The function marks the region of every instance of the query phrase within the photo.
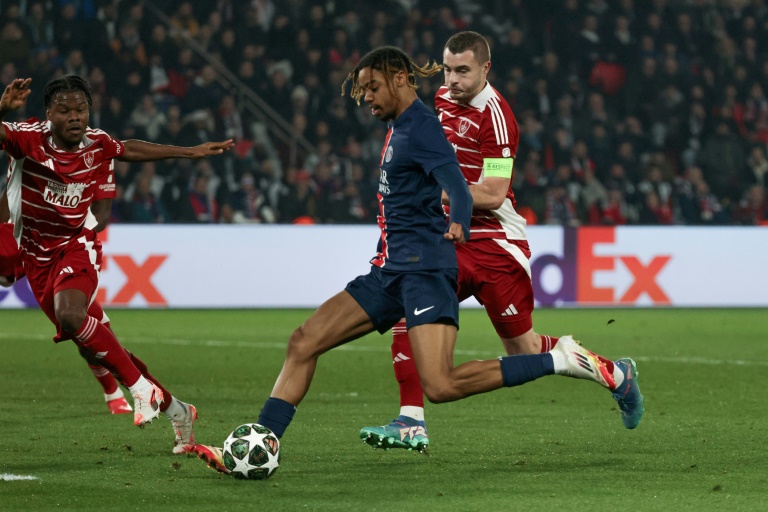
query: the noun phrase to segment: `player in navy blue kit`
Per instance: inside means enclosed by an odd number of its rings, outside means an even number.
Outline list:
[[[361,99],[370,105],[371,113],[389,125],[380,165],[378,225],[381,229],[381,236],[370,272],[351,281],[344,290],[322,304],[291,336],[284,365],[270,396],[261,411],[258,421],[281,438],[292,419],[296,408],[308,391],[319,356],[336,347],[376,330],[383,334],[405,316],[414,358],[426,396],[432,403],[447,402],[507,386],[515,386],[554,373],[595,380],[607,386],[612,377],[594,354],[575,344],[569,352],[517,356],[453,365],[453,352],[458,330],[457,263],[454,243],[463,243],[468,239],[472,200],[454,151],[437,118],[416,96],[416,77],[430,77],[442,69],[436,64],[418,67],[402,50],[386,46],[375,49],[362,58],[345,83],[351,82],[351,95],[359,104]],[[199,445],[194,450],[215,469],[226,473],[219,448]],[[452,204],[448,224],[440,201],[444,189]]]

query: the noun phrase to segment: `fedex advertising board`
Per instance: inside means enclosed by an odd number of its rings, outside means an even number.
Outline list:
[[[355,276],[368,272],[370,258],[374,255],[379,232],[375,226],[157,226],[115,225],[102,237],[105,257],[97,299],[106,307],[235,308],[315,307],[340,290]],[[631,227],[605,227],[566,229],[560,227],[532,226],[527,230],[532,251],[531,275],[538,306],[593,306],[768,307],[768,270],[764,259],[768,251],[768,232],[765,228]],[[7,289],[0,288],[0,307],[36,307],[25,278]],[[479,304],[470,299],[463,306],[476,308]]]

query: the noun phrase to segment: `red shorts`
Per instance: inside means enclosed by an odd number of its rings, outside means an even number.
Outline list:
[[[459,271],[459,286],[458,297],[460,302],[473,295],[483,305],[499,336],[505,338],[514,338],[532,329],[532,314],[534,307],[533,289],[530,274],[529,258],[531,254],[527,241],[523,240],[509,241],[501,239],[481,239],[456,246]]]
[[[24,258],[24,266],[31,289],[41,308],[57,328],[56,342],[72,339],[71,335],[62,330],[56,319],[54,305],[54,297],[58,292],[69,289],[76,289],[82,291],[87,297],[90,307],[98,288],[99,274],[98,270],[101,266],[102,256],[101,244],[94,232],[86,228],[77,237],[72,239],[54,258],[50,264],[42,266],[30,258]],[[93,308],[89,307],[89,314]],[[96,305],[100,311],[100,306]]]

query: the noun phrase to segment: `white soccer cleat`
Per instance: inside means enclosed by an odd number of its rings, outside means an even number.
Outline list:
[[[134,402],[134,425],[142,428],[160,415],[160,404],[164,403],[163,391],[154,384],[150,382],[150,386],[141,390],[132,390],[132,394]]]
[[[594,381],[609,389],[615,388],[615,381],[613,376],[608,370],[605,364],[599,359],[597,355],[584,347],[570,336],[562,336],[551,352],[562,354],[564,361],[564,368],[556,373],[558,374],[583,379]]]
[[[173,450],[173,454],[181,454],[193,451],[195,444],[193,429],[193,424],[197,417],[197,412],[195,406],[188,404],[178,401],[186,410],[186,414],[181,420],[171,420],[174,429],[175,437],[175,442]]]

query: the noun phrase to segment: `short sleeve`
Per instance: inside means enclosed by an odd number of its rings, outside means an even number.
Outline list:
[[[517,152],[519,137],[517,121],[509,106],[494,99],[489,101],[484,112],[478,138],[481,152],[483,158],[514,158]]]
[[[110,159],[117,158],[121,156],[125,153],[125,147],[122,141],[113,138],[106,134],[104,134],[102,138],[102,147],[104,151],[104,159]]]
[[[28,156],[40,145],[41,133],[40,123],[32,119],[24,123],[19,123],[3,122],[6,132],[6,138],[1,147],[14,159],[20,159]]]

